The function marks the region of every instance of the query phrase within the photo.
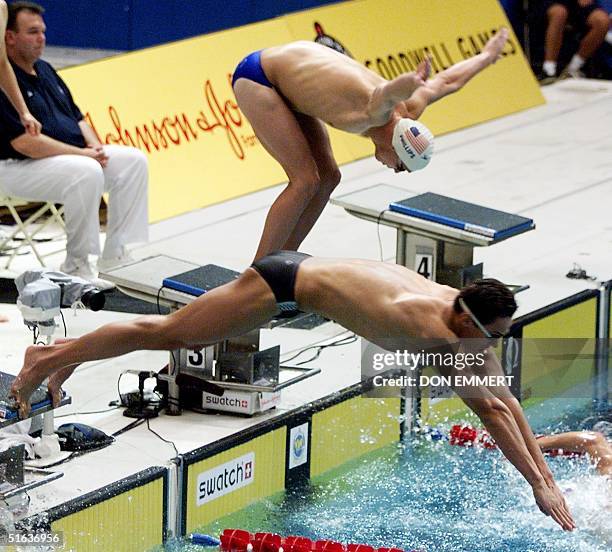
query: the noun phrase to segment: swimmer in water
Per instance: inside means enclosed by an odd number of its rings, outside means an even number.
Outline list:
[[[374,142],[376,159],[395,171],[415,171],[427,165],[433,150],[433,137],[425,125],[417,121],[428,105],[459,90],[473,77],[499,59],[509,35],[508,29],[502,28],[487,42],[481,53],[454,65],[428,80],[430,73],[430,60],[423,61],[415,72],[405,73],[389,81],[348,56],[321,44],[305,41],[294,42],[254,52],[239,63],[233,75],[233,88],[240,109],[248,119],[259,141],[284,169],[289,183],[270,208],[256,254],[256,260],[276,250],[297,250],[321,214],[333,190],[340,183],[341,175],[333,154],[324,122],[338,129],[370,138]]]
[[[49,346],[32,346],[27,349],[23,367],[12,386],[11,393],[18,403],[21,416],[28,415],[30,394],[48,377],[48,387],[56,405],[61,395],[60,387],[80,363],[114,357],[137,350],[160,350],[191,349],[219,342],[230,337],[242,335],[265,324],[281,311],[299,307],[302,311],[320,314],[388,350],[414,350],[416,338],[419,344],[435,342],[437,347],[471,347],[482,355],[482,370],[496,378],[503,377],[503,371],[492,347],[509,331],[517,305],[511,291],[499,281],[492,279],[479,280],[459,290],[429,280],[403,266],[368,260],[319,258],[292,251],[280,251],[256,261],[237,278],[202,295],[186,306],[168,316],[149,316],[106,325],[76,340]],[[503,453],[529,483],[535,500],[542,512],[552,517],[564,530],[572,531],[575,525],[566,503],[538,446],[520,405],[506,386],[491,386],[477,384],[469,390],[457,388],[458,395],[478,415],[495,439]],[[436,366],[441,373],[448,373],[452,367]]]
[[[612,446],[602,433],[591,431],[578,431],[574,432],[568,432],[551,435],[544,435],[536,437],[538,445],[543,452],[554,452],[559,451],[586,455],[601,475],[612,476]]]
[[[600,475],[612,475],[612,446],[604,434],[598,431],[575,431],[546,435],[536,435],[537,444],[542,452],[550,456],[587,456]],[[467,425],[456,425],[451,428],[449,436],[449,441],[451,445],[468,446],[479,445],[489,449],[497,448],[495,441],[486,430],[477,429]],[[598,429],[596,424],[593,429]]]

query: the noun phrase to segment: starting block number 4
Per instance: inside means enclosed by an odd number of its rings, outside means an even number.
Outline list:
[[[433,268],[433,255],[429,254],[417,253],[415,256],[415,268],[414,268],[417,273],[430,280],[434,280]]]

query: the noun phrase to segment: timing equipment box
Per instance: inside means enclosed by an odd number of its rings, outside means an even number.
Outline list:
[[[202,394],[202,408],[207,409],[250,415],[268,410],[280,404],[281,395],[280,391],[274,392],[262,392],[225,390],[223,395],[219,396],[203,391]]]

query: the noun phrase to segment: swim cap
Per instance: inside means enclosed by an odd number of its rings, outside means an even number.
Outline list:
[[[433,154],[433,145],[434,139],[430,130],[424,125],[418,121],[407,118],[402,118],[396,124],[394,128],[392,142],[393,147],[399,158],[407,169],[412,172],[425,168],[428,164]]]

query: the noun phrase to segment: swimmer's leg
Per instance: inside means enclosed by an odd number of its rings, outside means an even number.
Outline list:
[[[240,108],[248,119],[262,145],[282,166],[289,179],[288,185],[275,201],[269,210],[255,258],[258,259],[276,250],[282,249],[290,238],[309,203],[319,190],[320,182],[319,173],[308,142],[293,112],[275,90],[242,77],[235,82],[234,91]]]
[[[434,77],[426,82],[424,86],[418,88],[404,104],[408,112],[408,116],[413,119],[418,119],[428,105],[448,95],[458,91],[471,79],[480,72],[498,60],[508,38],[508,30],[502,27],[487,43],[480,54],[458,63],[439,73]]]
[[[11,395],[17,399],[22,417],[29,411],[29,397],[44,379],[69,367],[73,368],[84,362],[116,357],[137,350],[172,350],[180,348],[189,348],[214,343],[227,338],[243,334],[262,325],[278,312],[274,295],[262,277],[253,269],[249,268],[237,279],[205,294],[173,314],[166,316],[144,316],[130,321],[111,323],[70,342],[47,346],[32,346],[27,349],[23,366],[11,389]]]
[[[302,114],[295,114],[304,135],[308,141],[312,156],[315,160],[319,177],[319,185],[316,192],[310,200],[306,208],[302,213],[296,226],[282,249],[297,250],[318,219],[327,203],[332,192],[340,182],[341,174],[333,154],[328,133],[324,123],[318,119]]]
[[[612,447],[601,433],[588,431],[582,431],[578,432],[569,432],[553,435],[548,435],[537,438],[537,442],[542,451],[547,451],[561,449],[567,451],[587,454],[595,465],[598,472],[604,475],[612,475]]]

